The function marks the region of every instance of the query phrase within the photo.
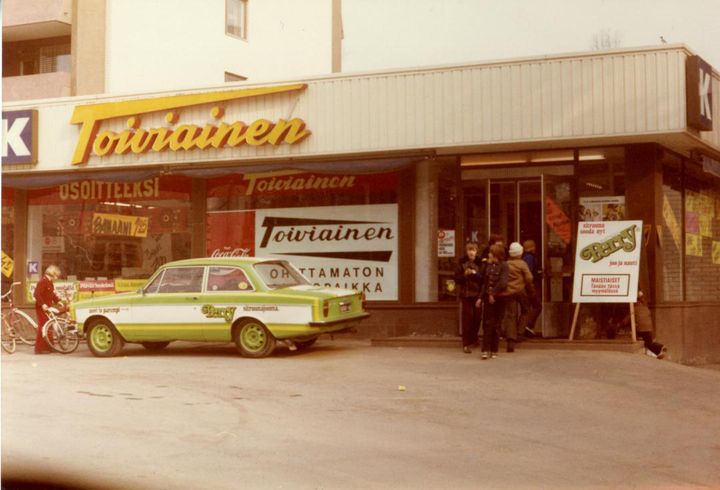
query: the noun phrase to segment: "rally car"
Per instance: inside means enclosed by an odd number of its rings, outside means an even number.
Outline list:
[[[292,348],[305,348],[313,344],[321,334],[335,333],[353,328],[355,322],[367,318],[364,295],[358,291],[314,286],[289,261],[272,259],[223,257],[181,260],[163,265],[151,276],[146,285],[136,292],[111,295],[77,302],[71,306],[71,315],[87,338],[88,347],[96,357],[118,356],[126,342],[139,343],[151,350],[164,348],[173,341],[233,342],[242,356],[258,358],[270,355],[279,343]]]

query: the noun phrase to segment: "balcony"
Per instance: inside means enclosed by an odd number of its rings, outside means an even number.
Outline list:
[[[3,0],[2,5],[3,29],[3,42],[12,42],[55,37],[71,36],[72,0]]]
[[[2,98],[4,102],[20,100],[40,99],[71,96],[71,74],[68,72],[52,72],[21,76],[7,77],[2,78]]]

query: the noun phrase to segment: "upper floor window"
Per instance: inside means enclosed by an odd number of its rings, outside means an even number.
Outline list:
[[[247,39],[247,6],[248,0],[226,0],[225,23],[225,30],[226,34],[243,39]]]
[[[3,43],[3,77],[31,75],[43,73],[66,72],[71,72],[71,47],[69,37],[59,37],[46,39]]]

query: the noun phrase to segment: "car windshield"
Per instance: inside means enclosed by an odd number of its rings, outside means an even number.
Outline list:
[[[258,275],[268,288],[275,289],[290,287],[300,285],[306,285],[310,283],[296,268],[286,261],[268,261],[255,264],[254,268]]]

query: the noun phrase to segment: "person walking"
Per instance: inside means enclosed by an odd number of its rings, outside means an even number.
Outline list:
[[[474,242],[466,243],[466,254],[459,262],[455,272],[455,281],[459,286],[460,310],[462,330],[463,352],[471,354],[471,346],[477,343],[481,315],[480,288],[484,265],[478,255],[478,245]]]
[[[523,331],[526,324],[527,310],[520,306],[528,304],[528,297],[534,295],[534,289],[531,273],[526,262],[522,259],[523,247],[519,242],[513,242],[509,248],[509,258],[507,262],[508,272],[507,286],[505,290],[497,294],[504,298],[504,310],[502,314],[502,329],[505,333],[508,354],[514,352],[515,345]],[[518,318],[518,308],[522,312]]]
[[[481,288],[481,300],[484,308],[483,321],[482,360],[490,358],[496,358],[499,345],[499,330],[504,310],[504,298],[498,295],[507,288],[508,276],[508,266],[507,266],[504,246],[500,243],[495,243],[490,247]]]
[[[527,264],[533,279],[533,294],[528,294],[526,307],[527,311],[527,323],[524,328],[524,333],[527,338],[535,338],[535,329],[536,323],[542,311],[542,296],[541,291],[542,270],[537,256],[535,240],[527,240],[523,242],[523,248],[524,252],[522,258]]]
[[[53,282],[60,277],[61,272],[58,266],[54,265],[49,265],[37,284],[33,295],[35,299],[35,307],[38,324],[35,347],[35,354],[40,354],[51,353],[52,349],[45,341],[42,334],[42,327],[49,319],[46,312],[48,308],[61,301],[56,292]]]

